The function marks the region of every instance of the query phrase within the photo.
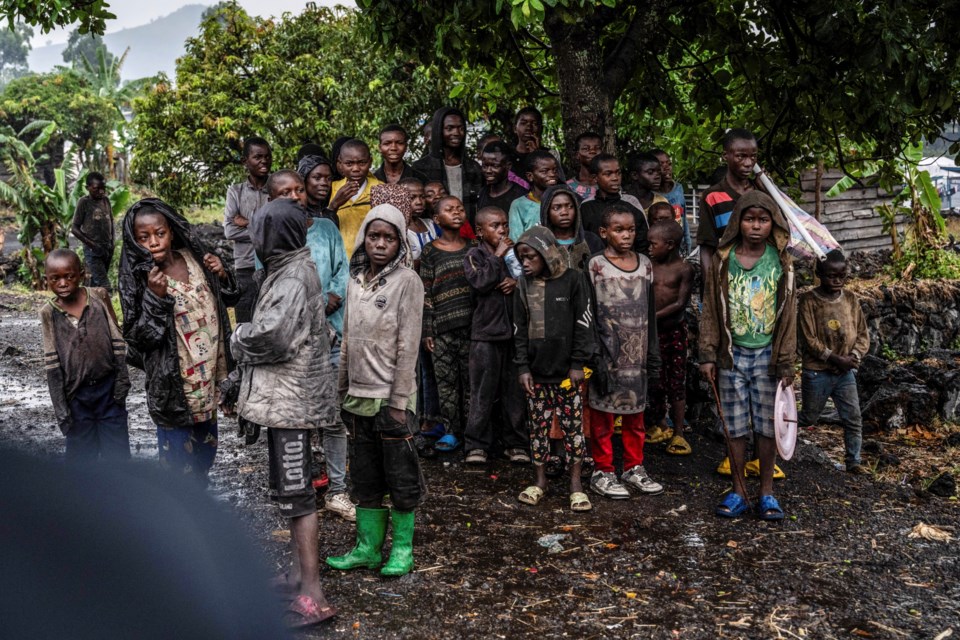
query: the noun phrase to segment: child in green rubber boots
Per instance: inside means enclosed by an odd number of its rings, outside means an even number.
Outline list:
[[[420,277],[409,267],[411,260],[403,214],[391,204],[382,204],[371,209],[360,226],[350,264],[350,279],[347,290],[338,386],[342,403],[342,418],[350,433],[349,447],[351,475],[356,502],[357,543],[353,550],[342,556],[326,558],[329,566],[341,570],[381,567],[388,516],[392,519],[392,544],[390,557],[379,573],[386,576],[401,576],[413,570],[414,511],[425,489],[414,442],[416,399],[416,369],[421,333],[424,291]],[[388,492],[393,506],[390,512],[381,505]]]

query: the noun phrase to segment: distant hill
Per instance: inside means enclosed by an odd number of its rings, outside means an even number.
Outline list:
[[[103,38],[110,52],[118,56],[129,46],[130,52],[121,71],[122,79],[127,80],[150,76],[162,71],[173,79],[176,59],[184,54],[184,43],[187,38],[197,35],[202,14],[207,7],[198,4],[184,6],[173,13],[141,26],[106,33]],[[66,44],[56,44],[33,49],[29,57],[30,70],[37,72],[51,71],[55,66],[65,64],[61,55]]]

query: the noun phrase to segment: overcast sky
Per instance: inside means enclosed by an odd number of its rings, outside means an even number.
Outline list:
[[[117,16],[116,20],[108,21],[107,32],[146,24],[155,19],[169,14],[186,5],[195,4],[211,5],[216,4],[217,0],[167,0],[160,2],[153,0],[108,0],[110,6],[109,10]],[[297,13],[305,7],[307,0],[239,0],[239,4],[251,14],[273,16],[278,16],[287,11]],[[73,27],[44,34],[36,33],[32,43],[34,47],[42,46],[50,42],[57,43],[66,41]],[[331,6],[338,5],[355,6],[354,0],[315,0],[317,4]]]

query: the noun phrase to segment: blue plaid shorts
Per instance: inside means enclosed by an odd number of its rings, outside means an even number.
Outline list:
[[[772,355],[772,346],[754,349],[732,345],[733,369],[719,369],[719,391],[722,408],[727,427],[731,438],[742,438],[748,435],[752,425],[754,433],[771,438],[775,437],[774,422],[774,408],[778,379],[768,374]]]

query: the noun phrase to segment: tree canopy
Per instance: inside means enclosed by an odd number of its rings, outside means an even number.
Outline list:
[[[64,61],[75,69],[82,69],[86,67],[93,67],[97,65],[102,54],[106,57],[105,63],[108,67],[113,64],[114,56],[107,50],[102,37],[96,34],[81,33],[79,29],[74,29],[69,36],[67,44],[61,54]]]
[[[28,56],[31,49],[30,39],[33,35],[33,29],[25,24],[19,23],[9,27],[0,27],[0,88],[12,78],[19,77],[28,73]]]
[[[227,186],[243,178],[240,158],[243,137],[261,135],[273,143],[275,164],[292,166],[296,151],[303,143],[314,142],[329,148],[340,135],[353,135],[374,143],[380,128],[396,121],[412,131],[446,99],[451,87],[438,68],[419,66],[414,59],[375,49],[356,27],[357,13],[341,9],[309,8],[298,16],[286,15],[279,22],[250,16],[235,4],[227,4],[203,18],[199,36],[188,40],[184,56],[178,60],[175,83],[162,77],[143,98],[134,101],[137,154],[134,160],[134,176],[153,187],[165,198],[180,204],[222,198]]]
[[[43,34],[57,27],[65,27],[77,23],[80,33],[93,33],[100,34],[104,32],[107,20],[117,18],[109,9],[109,3],[104,0],[0,0],[0,16],[5,16],[10,27],[19,21],[39,28]]]
[[[523,86],[528,100],[561,114],[568,153],[575,135],[589,128],[603,132],[611,149],[615,138],[641,135],[681,154],[713,148],[726,126],[746,126],[760,133],[766,160],[784,168],[809,162],[812,154],[829,154],[842,166],[854,159],[852,150],[886,158],[895,156],[907,143],[935,135],[960,113],[960,42],[956,37],[960,19],[957,3],[922,0],[897,3],[821,0],[786,5],[778,0],[687,2],[604,0],[358,0],[368,34],[387,45],[396,45],[426,61],[485,71],[477,94],[489,93],[495,101],[503,86]]]

